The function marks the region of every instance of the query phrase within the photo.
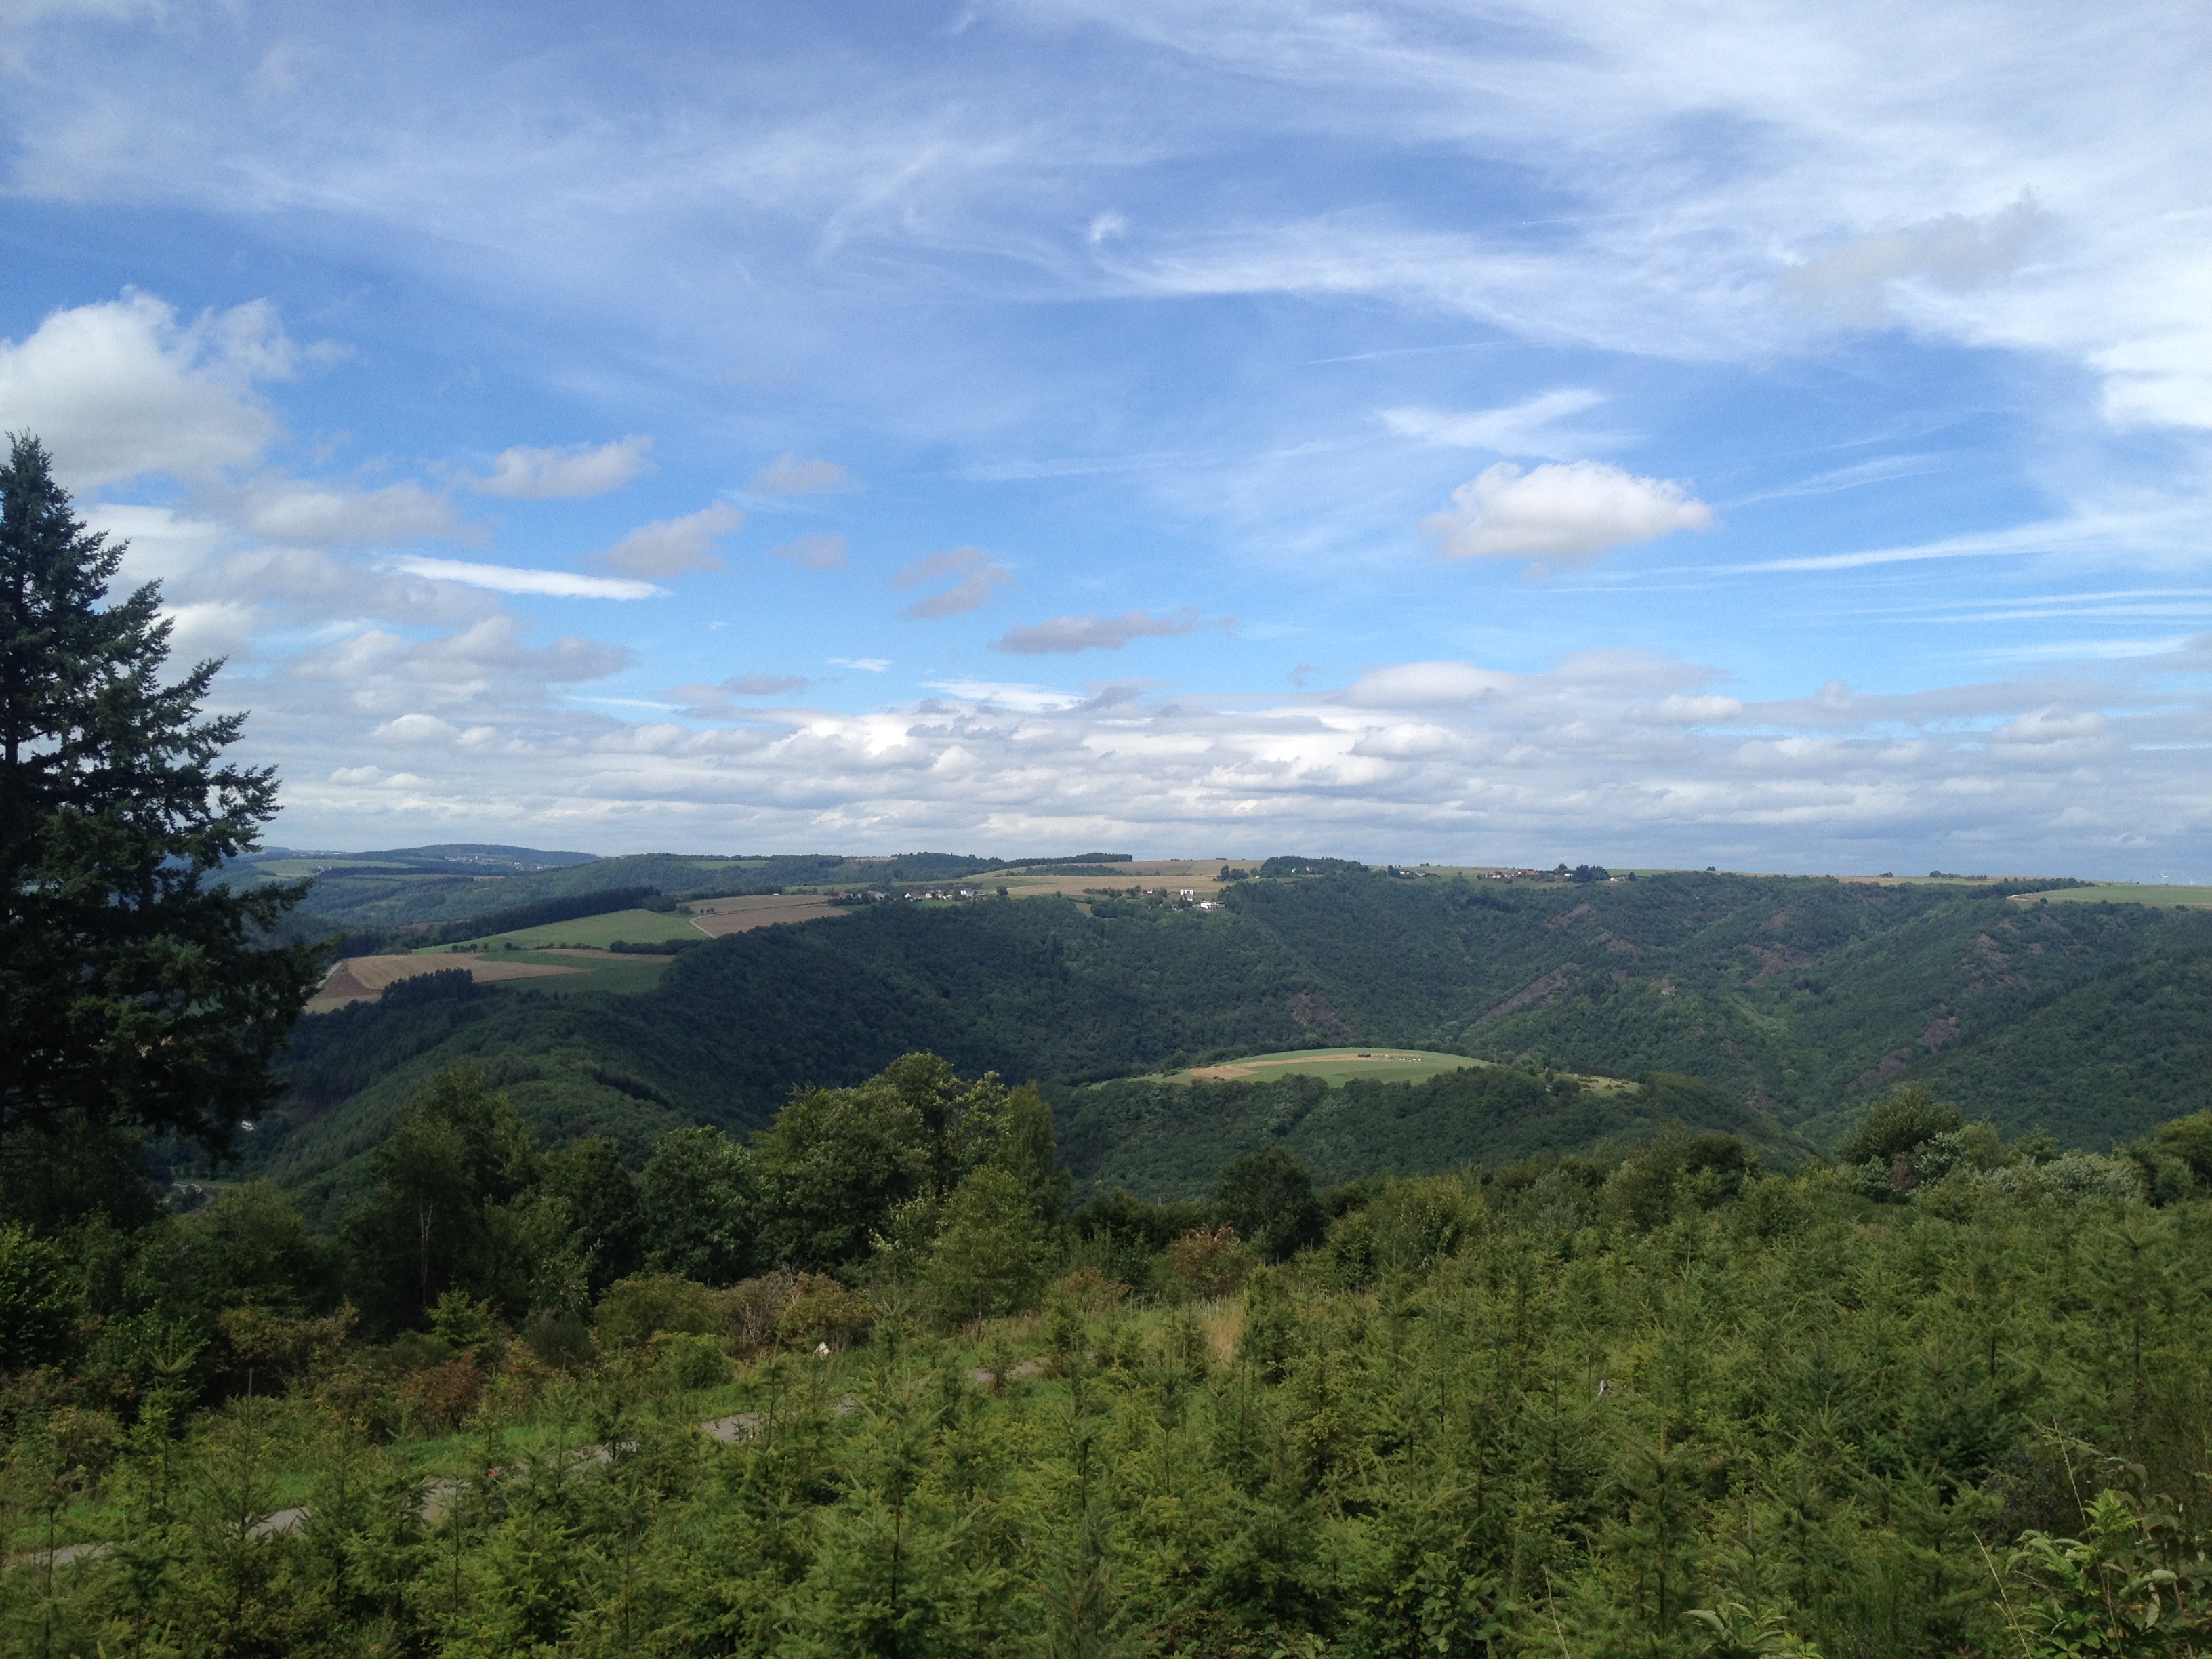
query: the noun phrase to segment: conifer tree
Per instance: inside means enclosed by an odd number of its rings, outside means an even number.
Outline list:
[[[108,601],[125,547],[85,529],[35,438],[13,434],[0,477],[0,1160],[35,1171],[75,1145],[133,1128],[179,1132],[216,1150],[272,1091],[268,1064],[315,981],[315,948],[268,945],[266,933],[305,896],[305,884],[240,891],[210,878],[227,860],[251,849],[277,805],[274,771],[223,763],[246,716],[201,714],[220,659],[164,681],[172,623],[161,617],[158,583]]]

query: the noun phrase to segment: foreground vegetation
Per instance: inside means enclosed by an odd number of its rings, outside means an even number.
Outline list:
[[[916,1056],[860,1089],[802,1096],[754,1148],[693,1129],[634,1179],[597,1152],[536,1154],[497,1097],[455,1076],[416,1102],[339,1253],[312,1237],[270,1188],[234,1188],[198,1215],[122,1234],[97,1217],[53,1239],[0,1234],[9,1350],[9,1559],[0,1608],[9,1651],[50,1653],[1599,1655],[2197,1653],[2212,1588],[2212,1115],[2179,1120],[2124,1155],[2060,1154],[2046,1138],[2009,1145],[1918,1091],[1882,1101],[1832,1163],[1775,1176],[1736,1138],[1673,1129],[1609,1159],[1565,1158],[1316,1193],[1280,1151],[1233,1163],[1209,1202],[1153,1206],[1121,1194],[1066,1212],[1035,1098]],[[636,1253],[612,1279],[599,1251],[624,1237]]]

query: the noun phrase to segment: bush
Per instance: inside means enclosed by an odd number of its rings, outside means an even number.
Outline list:
[[[793,1286],[794,1294],[777,1320],[778,1337],[788,1346],[810,1349],[825,1344],[833,1350],[846,1348],[863,1340],[872,1328],[876,1314],[873,1303],[865,1292],[847,1287],[826,1274],[801,1275]]]
[[[687,1389],[710,1388],[731,1380],[732,1366],[719,1341],[710,1336],[683,1332],[662,1331],[653,1337],[647,1348],[653,1369],[674,1388]]]
[[[418,1431],[448,1432],[459,1427],[475,1410],[483,1395],[484,1374],[472,1357],[465,1356],[409,1371],[399,1381],[394,1392],[407,1407],[410,1418]]]
[[[597,1352],[591,1328],[580,1315],[570,1310],[541,1310],[526,1322],[520,1336],[528,1352],[542,1364],[566,1370],[574,1370],[590,1363]]]
[[[1254,1253],[1240,1240],[1233,1226],[1224,1222],[1210,1233],[1201,1226],[1174,1242],[1167,1250],[1162,1270],[1169,1292],[1180,1297],[1211,1298],[1227,1295],[1237,1288],[1257,1264]]]
[[[740,1355],[750,1354],[772,1345],[777,1340],[779,1320],[795,1296],[796,1275],[781,1268],[774,1273],[743,1281],[723,1292],[724,1335],[730,1346]]]
[[[674,1332],[710,1336],[718,1334],[724,1322],[716,1295],[708,1287],[672,1273],[645,1273],[617,1281],[601,1299],[594,1314],[595,1334],[603,1347],[639,1350],[661,1332]]]

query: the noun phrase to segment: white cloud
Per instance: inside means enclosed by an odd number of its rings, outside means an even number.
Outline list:
[[[893,575],[893,585],[903,590],[950,575],[959,578],[951,587],[927,597],[903,609],[900,615],[909,619],[933,619],[965,613],[987,603],[995,588],[1015,582],[1012,571],[991,563],[981,550],[969,544],[938,552],[906,565]]]
[[[1978,217],[1951,213],[1905,227],[1859,235],[1784,272],[1783,289],[1832,309],[1850,321],[1877,325],[1890,315],[1885,291],[1894,283],[1921,279],[1950,289],[1968,289],[2013,271],[2029,248],[2051,233],[2055,222],[2031,197],[2024,197],[2005,210]]]
[[[1437,556],[1443,558],[1522,557],[1568,561],[1587,557],[1613,547],[1646,541],[1683,529],[1706,529],[1712,522],[1711,509],[1674,482],[1634,476],[1613,465],[1590,462],[1542,465],[1526,473],[1514,464],[1500,462],[1453,492],[1451,508],[1424,519],[1421,529],[1438,539]]]
[[[1510,690],[1516,677],[1461,662],[1416,662],[1386,666],[1364,672],[1344,696],[1354,706],[1417,707],[1468,701]]]
[[[654,441],[650,435],[635,434],[601,445],[581,444],[565,447],[511,447],[496,456],[491,475],[471,481],[471,488],[483,494],[518,499],[584,498],[618,489],[652,468],[647,453]]]
[[[806,569],[826,569],[843,568],[849,542],[845,535],[818,532],[807,533],[789,543],[769,550],[770,556],[784,559]]]
[[[440,717],[421,713],[411,713],[380,724],[369,734],[373,738],[391,742],[410,744],[452,741],[459,735],[459,728]]]
[[[2190,862],[2212,825],[2212,791],[2200,762],[2212,735],[2212,699],[2150,678],[2093,688],[2038,682],[1954,686],[1897,696],[1819,688],[1784,702],[1718,696],[1713,671],[1647,653],[1591,652],[1542,672],[1508,674],[1462,661],[1378,665],[1347,691],[1218,696],[1118,684],[1095,699],[1048,686],[948,677],[924,701],[859,711],[750,706],[744,721],[698,725],[540,706],[523,715],[487,706],[580,666],[552,652],[529,664],[513,634],[489,628],[428,650],[393,636],[362,644],[316,719],[284,728],[288,796],[301,838],[358,822],[332,771],[466,752],[407,822],[526,830],[557,822],[590,847],[829,845],[877,849],[939,842],[1004,852],[1097,832],[1160,853],[1218,852],[1226,830],[1240,852],[1325,848],[1361,857],[1526,863],[1569,860],[1843,871],[1958,866],[1952,848],[1996,848],[1964,866],[2115,873],[2149,858]],[[2124,853],[2122,838],[2147,834],[2162,852]]]
[[[1138,610],[1118,617],[1066,616],[1016,628],[992,643],[992,648],[1013,654],[1073,653],[1092,649],[1119,649],[1137,638],[1188,634],[1201,624],[1198,608],[1187,606],[1157,617]]]
[[[270,477],[235,489],[211,493],[200,499],[201,507],[254,535],[274,542],[304,546],[385,545],[426,537],[452,539],[458,530],[448,499],[410,483],[398,483],[371,490],[354,490],[330,483]]]
[[[246,651],[262,619],[259,607],[239,601],[214,601],[165,606],[163,615],[173,624],[170,642],[173,665],[196,664],[209,658],[233,658]]]
[[[848,666],[872,673],[884,673],[892,665],[890,659],[876,658],[859,658],[832,657],[827,659],[831,665]]]
[[[787,452],[755,473],[748,483],[748,489],[756,493],[791,495],[824,493],[848,488],[853,481],[848,470],[841,465],[822,459],[801,460]]]
[[[752,672],[732,677],[715,684],[690,684],[672,688],[666,695],[677,703],[707,704],[741,697],[773,696],[805,690],[812,682],[803,677],[775,675],[763,672]]]
[[[719,502],[686,516],[651,523],[633,531],[597,558],[601,564],[631,575],[652,578],[671,578],[693,572],[721,568],[723,562],[710,551],[719,538],[742,526],[747,515],[727,502]]]
[[[1559,429],[1558,422],[1605,401],[1601,393],[1580,389],[1561,389],[1540,394],[1509,407],[1468,413],[1413,406],[1382,410],[1380,417],[1393,433],[1432,444],[1562,459],[1597,447],[1611,447],[1620,441],[1619,434],[1588,434]]]
[[[1034,713],[1064,711],[1084,705],[1087,700],[1064,691],[1031,684],[968,679],[936,682],[933,687],[961,700],[991,708]]]
[[[155,473],[195,480],[256,463],[279,434],[278,424],[253,392],[257,383],[289,377],[299,356],[279,325],[274,307],[260,301],[179,324],[173,307],[134,289],[119,300],[53,312],[21,343],[0,340],[0,429],[31,431],[46,444],[61,479],[76,489]]]
[[[562,571],[515,568],[406,555],[388,562],[390,568],[436,581],[454,582],[500,592],[570,598],[632,600],[668,596],[667,591],[649,582],[587,575]]]

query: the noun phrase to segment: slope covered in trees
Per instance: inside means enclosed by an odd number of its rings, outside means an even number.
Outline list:
[[[929,1047],[969,1070],[1041,1081],[1073,1131],[1082,1085],[1221,1055],[1345,1041],[1409,1044],[1563,1070],[1631,1078],[1658,1071],[1700,1079],[1764,1121],[1825,1144],[1882,1087],[1920,1078],[2015,1134],[2039,1123],[2066,1144],[2102,1146],[2206,1103],[2212,1072],[2199,1063],[2212,915],[2134,905],[2041,904],[1996,891],[1686,873],[1610,884],[1511,884],[1340,872],[1236,883],[1212,913],[1134,899],[983,901],[951,908],[879,904],[832,920],[727,938],[685,953],[650,994],[619,999],[489,993],[433,1045],[404,1019],[361,1013],[355,1051],[311,1019],[299,1041],[321,1080],[258,1139],[252,1165],[293,1183],[328,1183],[388,1127],[398,1102],[431,1071],[464,1058],[486,1066],[542,1134],[605,1129],[640,1158],[651,1134],[672,1121],[758,1127],[796,1086],[857,1082],[907,1050]],[[1479,1154],[1464,1114],[1437,1134],[1402,1130],[1401,1096],[1360,1093],[1334,1116],[1343,1146],[1426,1148],[1425,1169]],[[1194,1139],[1174,1113],[1092,1112],[1084,1132]],[[1166,1140],[1115,1168],[1173,1168]]]

